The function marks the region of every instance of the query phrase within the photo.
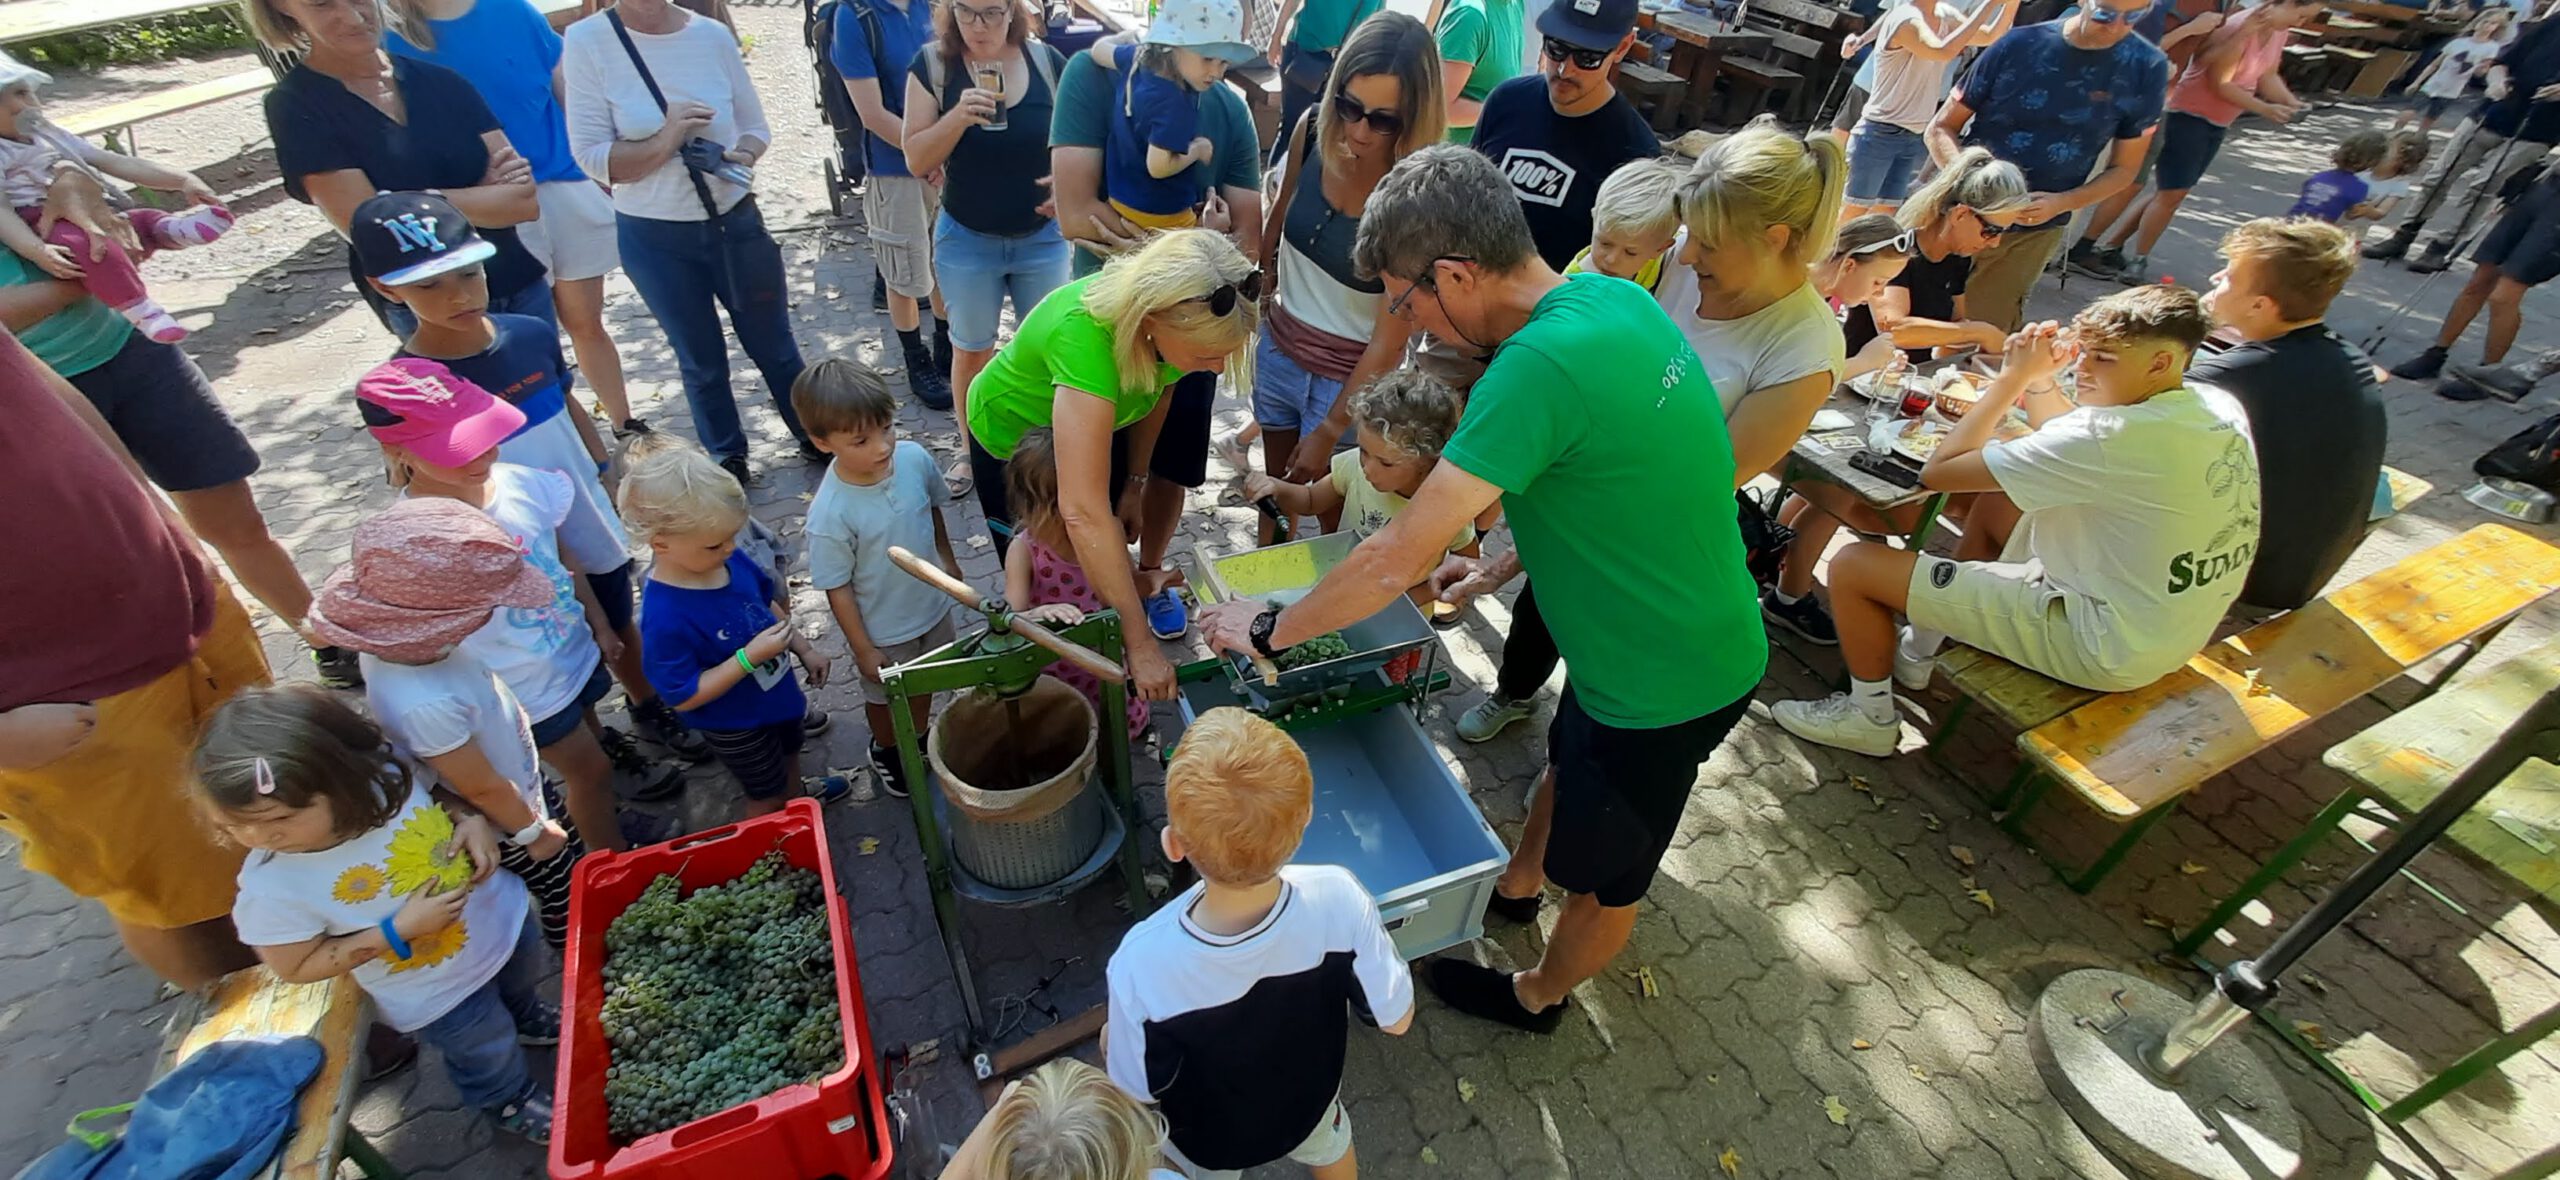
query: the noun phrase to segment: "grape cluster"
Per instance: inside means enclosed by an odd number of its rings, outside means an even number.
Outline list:
[[[1345,656],[1351,653],[1350,645],[1340,632],[1336,631],[1315,637],[1292,646],[1281,653],[1275,662],[1279,670],[1286,671]]]
[[[624,1144],[834,1071],[843,1065],[844,1052],[831,945],[818,874],[789,866],[778,850],[767,854],[734,882],[700,887],[687,896],[675,875],[659,875],[606,930],[602,1023],[611,1051],[605,1086],[609,1132]]]

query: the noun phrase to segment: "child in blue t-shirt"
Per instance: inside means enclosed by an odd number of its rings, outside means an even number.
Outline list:
[[[800,789],[799,751],[811,727],[808,702],[784,655],[797,656],[813,684],[824,685],[830,662],[790,625],[781,587],[736,544],[749,516],[743,490],[731,475],[693,447],[663,442],[632,463],[620,490],[621,511],[632,529],[647,540],[654,558],[640,600],[645,673],[652,686],[677,709],[740,783],[748,816],[772,813]],[[843,776],[827,775],[808,792],[824,803],[844,798],[852,788]]]
[[[2366,130],[2353,133],[2334,152],[2331,169],[2316,173],[2305,181],[2288,216],[2305,216],[2335,224],[2366,199],[2371,186],[2363,174],[2382,162],[2388,149],[2388,138],[2380,131]]]
[[[1260,52],[1244,42],[1246,27],[1238,0],[1199,0],[1158,10],[1141,44],[1093,48],[1096,63],[1115,71],[1120,83],[1105,145],[1105,191],[1115,212],[1144,230],[1192,227],[1205,193],[1189,169],[1213,159],[1214,143],[1198,133],[1203,94],[1221,82],[1229,65],[1253,61]]]

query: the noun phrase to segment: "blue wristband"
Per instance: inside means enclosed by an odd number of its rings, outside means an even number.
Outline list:
[[[411,946],[397,933],[392,917],[385,917],[379,921],[378,928],[388,945],[392,955],[396,960],[405,962],[413,957],[414,952]]]

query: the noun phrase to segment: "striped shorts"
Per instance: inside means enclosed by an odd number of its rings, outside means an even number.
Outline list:
[[[588,852],[561,799],[558,783],[546,777],[542,787],[546,813],[563,826],[568,838],[563,850],[546,861],[535,861],[525,849],[505,840],[501,834],[500,866],[522,879],[532,897],[544,940],[556,950],[564,947],[569,924],[569,905],[573,866]]]
[[[758,800],[774,799],[796,791],[794,760],[805,740],[802,719],[796,718],[741,730],[697,729],[720,763],[732,773],[748,798]]]

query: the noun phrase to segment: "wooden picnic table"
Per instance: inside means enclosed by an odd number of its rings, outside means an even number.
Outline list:
[[[1925,543],[1948,496],[1916,485],[1906,488],[1851,465],[1851,457],[1865,450],[1867,399],[1843,384],[1825,404],[1824,409],[1837,410],[1852,418],[1853,426],[1820,432],[1809,432],[1797,440],[1786,459],[1785,480],[1790,483],[1811,478],[1850,490],[1863,503],[1881,514],[1913,504],[1924,504],[1919,522],[1903,539],[1915,551]]]
[[[1730,52],[1747,52],[1768,46],[1772,39],[1769,33],[1743,29],[1727,29],[1703,15],[1679,11],[1639,14],[1639,27],[1656,29],[1674,38],[1669,71],[1681,77],[1686,85],[1679,113],[1679,131],[1701,127],[1723,56]]]
[[[2560,638],[2521,653],[2407,708],[2325,752],[2323,763],[2345,775],[2351,784],[2297,836],[2171,949],[2175,955],[2191,956],[2352,815],[2389,827],[2432,802],[2510,726],[2542,699],[2560,693]],[[2530,897],[2560,902],[2560,768],[2547,759],[2560,757],[2560,732],[2544,733],[2538,750],[2440,837],[2466,858],[2508,879]],[[2312,1055],[2384,1121],[2400,1123],[2560,1028],[2560,1006],[2553,1006],[2461,1058],[2396,1102],[2384,1100],[2316,1054]],[[2291,1032],[2285,1020],[2269,1020],[2279,1033]]]

